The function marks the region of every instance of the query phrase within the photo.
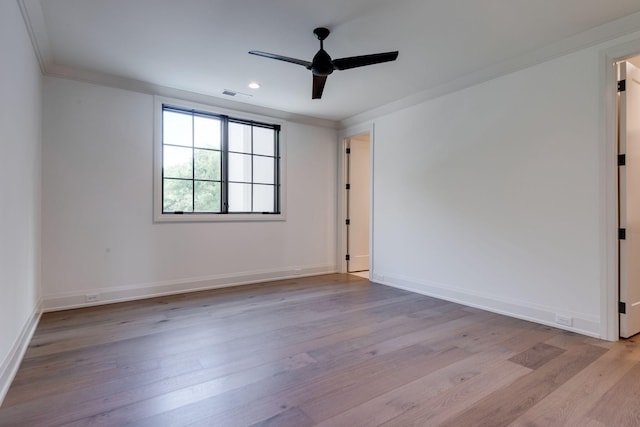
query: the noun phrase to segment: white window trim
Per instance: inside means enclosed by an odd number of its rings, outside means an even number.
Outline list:
[[[239,222],[282,221],[286,220],[286,141],[286,121],[266,116],[262,116],[223,108],[212,105],[201,104],[189,101],[159,96],[154,96],[153,176],[153,221],[162,223],[171,222],[177,223],[194,222]],[[279,143],[280,162],[279,166],[280,172],[280,214],[235,214],[231,213],[225,214],[177,214],[163,213],[162,207],[162,104],[169,104],[174,106],[203,111],[229,116],[235,118],[275,124],[280,126]]]

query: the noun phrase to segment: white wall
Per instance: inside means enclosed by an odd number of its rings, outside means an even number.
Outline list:
[[[206,223],[152,223],[152,192],[153,96],[144,94],[51,77],[46,77],[44,87],[43,161],[43,287],[45,309],[83,304],[86,293],[100,293],[100,301],[107,301],[296,275],[336,271],[336,131],[331,129],[288,123],[286,131],[287,171],[287,216],[284,222]]]
[[[374,208],[374,280],[546,323],[554,323],[556,314],[572,317],[574,330],[593,335],[600,334],[600,284],[605,261],[601,256],[600,227],[602,223],[600,200],[600,111],[599,49],[593,47],[375,119]]]
[[[40,216],[41,88],[40,71],[16,1],[2,1],[0,5],[0,92],[1,96],[0,109],[0,257],[0,404],[14,375],[39,313]]]

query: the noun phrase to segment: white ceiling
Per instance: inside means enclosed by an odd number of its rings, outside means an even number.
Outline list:
[[[568,50],[640,29],[640,0],[315,0],[20,0],[43,70],[52,75],[82,75],[86,80],[135,81],[227,99],[221,92],[226,89],[253,94],[251,98],[234,100],[298,115],[340,121],[383,105],[422,93],[428,93],[474,75],[487,77],[500,72],[500,63],[504,72],[526,64],[558,53],[558,42],[573,36],[562,48]],[[395,50],[400,50],[398,61],[333,73],[328,79],[322,100],[311,100],[311,73],[301,66],[249,55],[248,50],[262,50],[311,61],[320,44],[311,32],[317,26],[326,26],[333,32],[325,42],[325,49],[335,58]],[[263,86],[257,91],[246,87],[252,80]]]

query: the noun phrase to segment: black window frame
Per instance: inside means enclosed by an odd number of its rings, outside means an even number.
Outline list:
[[[249,216],[253,217],[282,215],[281,128],[280,124],[248,119],[195,108],[184,107],[169,103],[162,102],[160,109],[160,170],[160,213],[162,217],[179,216],[189,217],[196,216]],[[191,178],[165,177],[164,162],[164,154],[165,146],[172,145],[164,143],[164,115],[165,111],[189,115],[193,118],[197,116],[214,118],[220,121],[220,150],[195,147],[193,141],[191,142],[192,158]],[[192,182],[192,211],[165,211],[164,199],[165,193],[165,178],[186,180]],[[195,150],[220,151],[220,180],[214,180],[196,179],[195,160]],[[220,182],[220,211],[195,211],[195,204],[196,182]],[[229,123],[239,124],[251,127],[251,147],[250,152],[229,151]],[[251,181],[229,181],[229,154],[241,154],[251,157]],[[229,211],[229,184],[239,184],[251,185],[250,199],[251,203],[251,211]],[[274,136],[273,156],[254,153],[254,128],[263,128],[273,130]],[[254,190],[256,185],[261,186],[267,185],[273,187],[274,196],[273,205],[273,211],[255,212],[253,207],[254,201]],[[254,177],[254,161],[256,157],[260,157],[273,159],[274,165],[274,172],[273,183],[261,183],[256,181]],[[179,147],[190,147],[185,144]]]

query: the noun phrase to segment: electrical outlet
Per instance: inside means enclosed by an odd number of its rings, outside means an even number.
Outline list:
[[[99,295],[97,294],[86,294],[85,297],[85,302],[94,302],[98,301],[99,297]]]
[[[564,316],[556,314],[555,319],[555,323],[565,326],[572,326],[572,318],[567,316]]]
[[[301,269],[299,268],[295,268],[293,271],[296,276],[301,274]]]

